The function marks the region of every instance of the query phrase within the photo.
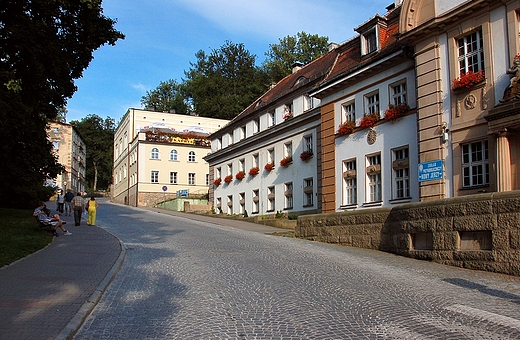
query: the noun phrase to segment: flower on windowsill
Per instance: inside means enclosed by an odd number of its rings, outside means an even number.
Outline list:
[[[264,167],[265,170],[269,172],[273,170],[274,166],[274,164],[272,161],[271,163],[267,163]]]
[[[280,161],[280,166],[286,167],[291,164],[293,160],[291,156],[288,156],[284,158]]]
[[[384,116],[386,121],[387,120],[395,120],[401,117],[407,112],[410,110],[410,107],[405,103],[397,105],[390,104],[388,109],[386,110]]]
[[[227,175],[229,176],[226,176],[224,180],[226,183],[230,183],[233,179],[233,176],[231,175]]]
[[[483,71],[481,70],[482,71],[475,72],[469,71],[465,73],[460,74],[460,77],[454,79],[452,85],[452,89],[455,90],[463,88],[470,88],[481,82],[485,80],[485,75]]]
[[[236,179],[238,180],[242,180],[245,176],[245,171],[239,171],[235,176]]]
[[[378,113],[371,113],[366,115],[361,119],[360,126],[362,128],[370,128],[374,126],[379,120],[380,118]]]
[[[310,160],[313,156],[313,152],[311,151],[305,151],[300,154],[300,157],[302,161],[306,161]]]
[[[337,133],[337,134],[341,136],[347,135],[352,133],[356,126],[356,125],[355,121],[347,121],[339,125],[341,126],[339,126]]]
[[[221,183],[222,179],[220,178],[218,178],[214,180],[214,185],[218,187]]]
[[[254,177],[255,176],[259,173],[259,167],[252,167],[249,171],[249,175]]]
[[[287,119],[293,118],[293,113],[290,111],[289,111],[285,113],[283,117],[284,120],[289,120]]]

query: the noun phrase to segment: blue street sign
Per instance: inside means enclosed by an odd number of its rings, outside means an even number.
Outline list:
[[[163,191],[167,191],[167,186],[163,186],[162,189]]]
[[[179,196],[184,197],[188,197],[188,190],[186,189],[182,190],[181,191],[181,195]]]
[[[419,182],[423,182],[433,180],[438,180],[443,178],[443,160],[436,160],[428,162],[419,163],[418,170],[418,178]]]

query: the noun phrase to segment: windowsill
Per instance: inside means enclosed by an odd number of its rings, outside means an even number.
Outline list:
[[[284,210],[291,210],[294,208],[292,207],[288,207],[286,208],[282,209]]]
[[[411,202],[412,198],[411,197],[407,197],[405,198],[401,198],[389,200],[389,203],[392,204],[398,204],[407,203]]]
[[[338,208],[345,210],[353,210],[357,208],[358,206],[357,202],[356,204],[342,205]]]
[[[257,214],[260,212],[258,211],[254,211],[250,214]]]
[[[266,210],[266,212],[274,212],[274,209],[270,210]]]
[[[305,208],[311,207],[314,207],[314,204],[308,204],[306,205],[301,206]]]
[[[180,162],[177,160],[171,160],[171,159],[168,161],[173,162]]]
[[[474,186],[468,187],[463,187],[459,190],[474,190],[478,189],[489,188],[489,185],[487,184],[485,185]],[[483,192],[488,192],[484,190],[485,191],[480,191]]]
[[[362,207],[373,207],[382,206],[383,202],[381,201],[378,201],[374,202],[366,202],[362,204]]]
[[[150,158],[151,161],[160,161],[161,159],[154,158]]]

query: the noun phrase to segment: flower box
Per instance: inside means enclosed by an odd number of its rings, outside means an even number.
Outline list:
[[[233,176],[231,175],[229,175],[225,177],[224,180],[225,182],[229,184],[233,179]]]
[[[377,113],[371,113],[366,115],[361,119],[360,126],[362,128],[370,128],[374,126],[380,119],[379,114]]]
[[[274,166],[274,163],[267,163],[264,167],[265,170],[269,172],[273,170]]]
[[[306,161],[310,160],[313,156],[313,152],[311,151],[305,151],[300,154],[300,157],[302,161]]]
[[[290,110],[289,112],[287,112],[283,115],[283,119],[286,120],[291,119],[289,118],[293,118],[293,114]]]
[[[245,176],[245,171],[240,171],[236,173],[235,178],[238,180],[242,180]]]
[[[214,183],[214,185],[218,187],[221,183],[222,179],[220,178],[216,178],[218,179],[215,179],[213,183]]]
[[[337,133],[338,135],[342,136],[350,134],[353,132],[356,126],[356,125],[355,121],[347,121],[341,124],[340,123]]]
[[[249,170],[249,175],[252,176],[256,176],[259,172],[259,167],[254,167]]]
[[[461,89],[466,88],[471,88],[477,84],[485,80],[485,75],[483,71],[474,72],[470,71],[466,72],[468,73],[463,73],[457,78],[453,80],[452,87],[453,90]]]
[[[406,103],[402,103],[404,104],[394,105],[390,104],[388,108],[385,112],[384,116],[387,121],[391,120],[395,120],[401,117],[407,112],[411,109],[410,108]]]
[[[291,156],[288,156],[284,158],[280,161],[280,166],[286,167],[290,165],[291,164],[293,160]]]

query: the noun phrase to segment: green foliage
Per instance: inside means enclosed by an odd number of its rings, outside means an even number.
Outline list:
[[[71,121],[86,143],[86,186],[94,191],[98,189],[108,189],[112,179],[113,155],[113,142],[115,130],[115,120],[109,117],[104,119],[96,115],[89,115],[80,121]]]
[[[0,225],[0,267],[11,263],[32,253],[43,248],[52,241],[52,234],[44,230],[38,228],[34,217],[32,216],[33,210],[5,209],[0,207],[0,219],[2,222]]]
[[[243,44],[237,44],[227,41],[224,45],[208,54],[201,50],[196,54],[197,62],[191,64],[190,70],[185,72],[186,79],[184,85],[185,96],[191,103],[195,112],[200,116],[224,119],[232,119],[263,93],[267,90],[265,73],[255,66],[256,56],[247,51]]]
[[[175,80],[171,79],[165,82],[161,82],[157,88],[151,91],[147,91],[145,96],[142,97],[141,102],[145,109],[160,112],[169,112],[173,110],[179,114],[188,114],[190,110],[188,105],[184,99],[184,96],[180,85]]]
[[[243,217],[245,218],[249,217],[248,216],[247,210],[244,210],[244,212]]]
[[[327,52],[329,43],[328,37],[320,36],[316,34],[312,35],[305,32],[300,32],[295,36],[287,36],[279,40],[279,44],[270,44],[270,49],[265,54],[267,58],[262,65],[265,71],[268,75],[271,82],[276,83],[292,72],[292,68],[295,63],[301,63],[305,65],[321,56]]]
[[[57,119],[59,111],[76,90],[74,80],[80,78],[93,57],[93,51],[106,43],[113,45],[116,41],[124,36],[114,28],[115,21],[102,15],[101,1],[41,0],[3,2],[0,17],[0,116],[0,153],[8,164],[0,172],[0,180],[2,187],[0,194],[0,206],[16,206],[20,200],[28,204],[38,199],[38,192],[46,178],[53,178],[63,170],[52,153],[52,144],[47,140],[46,127],[48,122]]]
[[[276,218],[285,218],[285,213],[284,213],[281,211],[277,211],[275,217]]]
[[[288,214],[288,220],[297,220],[297,219],[299,215],[297,214]]]

